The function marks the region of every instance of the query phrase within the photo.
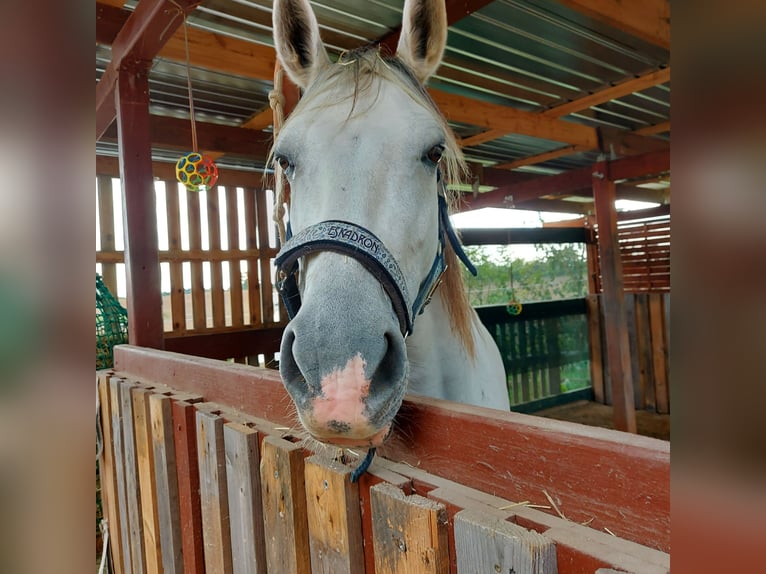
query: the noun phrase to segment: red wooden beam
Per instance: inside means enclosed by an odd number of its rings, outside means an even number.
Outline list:
[[[150,61],[134,67],[124,63],[120,70],[117,89],[118,129],[120,156],[120,174],[122,190],[127,286],[128,334],[130,343],[155,348],[163,348],[163,322],[155,195],[153,182],[149,120],[149,90],[148,77]]]
[[[96,139],[99,139],[115,118],[114,101],[117,73],[125,63],[132,61],[151,61],[183,22],[183,17],[178,8],[187,11],[198,4],[199,0],[141,0],[126,21],[112,43],[112,59],[107,69],[96,87]]]
[[[629,435],[610,430],[416,396],[408,395],[397,419],[396,434],[380,452],[385,456],[470,487],[515,501],[528,500],[546,504],[543,489],[556,499],[567,517],[578,522],[590,521],[592,527],[599,529],[605,526],[621,537],[667,552],[670,544],[669,497],[670,460],[669,443],[645,437]],[[202,395],[206,401],[220,403],[245,413],[287,426],[297,425],[295,409],[284,388],[277,372],[213,360],[122,345],[114,349],[115,370],[128,376],[164,384],[178,390]]]
[[[615,429],[633,433],[637,432],[634,403],[632,373],[626,310],[624,299],[623,272],[617,233],[617,221],[615,205],[616,194],[614,182],[610,179],[607,162],[601,162],[594,167],[592,177],[598,229],[598,242],[602,289],[604,337],[606,345],[607,364],[612,392],[612,399]]]

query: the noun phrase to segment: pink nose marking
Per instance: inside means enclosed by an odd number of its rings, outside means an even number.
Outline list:
[[[322,395],[314,401],[313,412],[315,420],[323,422],[339,421],[353,425],[360,423],[368,423],[364,413],[365,407],[364,400],[369,393],[370,381],[365,379],[364,370],[366,363],[360,354],[356,354],[342,369],[336,369],[321,379]]]

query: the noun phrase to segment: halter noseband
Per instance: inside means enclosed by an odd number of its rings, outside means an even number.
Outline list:
[[[294,317],[302,306],[297,277],[300,258],[311,253],[329,251],[349,256],[361,263],[378,281],[389,296],[398,319],[402,335],[406,337],[412,333],[414,320],[430,301],[446,269],[444,256],[445,236],[459,258],[474,276],[478,273],[462,248],[449,219],[445,197],[441,192],[438,196],[439,220],[439,244],[436,255],[429,271],[422,283],[415,298],[412,302],[401,270],[394,256],[372,232],[354,223],[337,220],[322,221],[306,228],[292,237],[289,228],[287,239],[275,259],[278,275],[277,287],[281,295],[290,320]]]

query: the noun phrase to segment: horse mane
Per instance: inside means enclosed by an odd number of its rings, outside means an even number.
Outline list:
[[[371,89],[375,77],[380,77],[397,85],[416,102],[431,113],[433,117],[441,126],[445,139],[445,151],[441,164],[442,173],[448,186],[461,183],[468,172],[461,149],[448,123],[424,87],[416,78],[408,66],[396,56],[382,53],[377,45],[343,52],[336,63],[322,70],[305,92],[285,124],[301,110],[312,106],[319,95],[330,89],[342,88],[353,101],[347,120],[354,116],[359,95]],[[470,357],[475,359],[475,343],[473,333],[473,323],[477,318],[471,306],[461,271],[461,263],[447,240],[445,248],[445,261],[447,265],[438,297],[449,316],[452,329],[458,336]],[[452,213],[459,200],[460,193],[445,187],[447,203]],[[371,100],[370,107],[376,100],[377,96]],[[333,105],[339,101],[334,99]]]

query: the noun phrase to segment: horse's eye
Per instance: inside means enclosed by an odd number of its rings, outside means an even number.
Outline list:
[[[445,147],[440,144],[434,146],[427,151],[426,157],[429,161],[435,164],[439,162],[442,159]]]
[[[278,164],[282,169],[284,171],[285,171],[290,167],[290,163],[289,159],[284,156],[277,156],[275,159]]]

